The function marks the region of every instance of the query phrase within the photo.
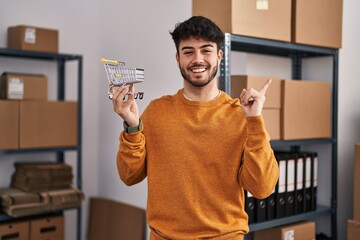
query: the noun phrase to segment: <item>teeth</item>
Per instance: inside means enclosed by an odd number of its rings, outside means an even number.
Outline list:
[[[192,71],[196,73],[203,72],[205,71],[205,68],[198,68],[196,69],[192,69]]]

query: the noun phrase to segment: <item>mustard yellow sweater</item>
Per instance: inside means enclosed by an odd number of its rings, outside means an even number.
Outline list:
[[[269,142],[269,138],[262,117],[245,117],[238,99],[232,99],[224,92],[215,100],[208,102],[198,102],[186,100],[179,89],[176,95],[163,97],[152,101],[141,116],[143,124],[142,130],[134,133],[121,132],[119,149],[117,157],[117,164],[120,177],[125,184],[130,185],[136,184],[147,177],[148,185],[147,219],[151,230],[151,239],[243,239],[244,234],[248,233],[248,217],[244,209],[244,189],[250,192],[257,198],[264,198],[271,194],[278,179],[278,166]]]

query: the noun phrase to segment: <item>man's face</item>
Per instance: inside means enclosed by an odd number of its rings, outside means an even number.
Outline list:
[[[218,65],[222,57],[222,51],[217,51],[217,47],[216,43],[203,40],[204,39],[190,38],[190,39],[181,41],[179,45],[179,53],[176,54],[176,58],[182,75],[184,79],[194,86],[199,87],[205,86],[213,80],[217,73]]]

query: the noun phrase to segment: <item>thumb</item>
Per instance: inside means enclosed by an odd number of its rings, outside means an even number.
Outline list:
[[[130,84],[129,89],[128,96],[128,100],[134,100],[134,98],[135,88],[133,84]]]

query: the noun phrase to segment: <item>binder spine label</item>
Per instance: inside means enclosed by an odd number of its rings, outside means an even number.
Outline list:
[[[287,173],[287,191],[290,192],[295,190],[295,160],[288,160]]]
[[[303,159],[301,158],[299,158],[297,162],[297,187],[298,191],[299,189],[303,189]]]
[[[286,190],[286,161],[280,161],[279,164],[279,169],[280,173],[279,178],[279,191],[277,192],[281,193],[284,193]]]

